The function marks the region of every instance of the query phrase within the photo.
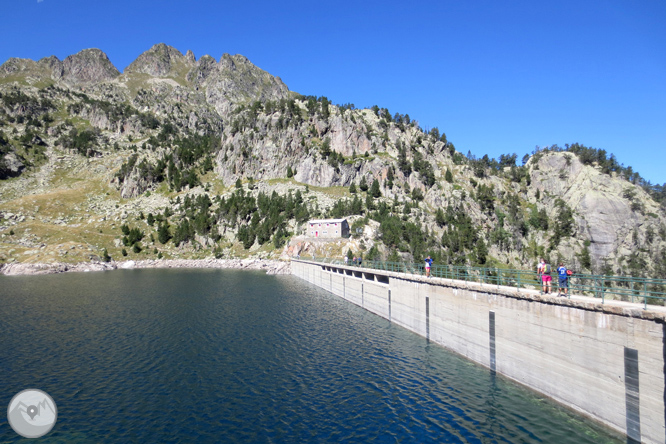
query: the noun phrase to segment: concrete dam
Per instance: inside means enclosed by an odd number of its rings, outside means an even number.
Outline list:
[[[531,290],[385,271],[301,260],[291,260],[292,274],[414,332],[495,372],[543,394],[626,435],[629,443],[666,443],[666,312],[663,308],[611,301],[604,303],[589,297],[557,298]]]

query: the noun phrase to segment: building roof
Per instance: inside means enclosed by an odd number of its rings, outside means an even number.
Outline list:
[[[344,218],[340,218],[342,219],[328,219],[314,220],[310,220],[308,223],[312,224],[317,223],[341,223],[347,220]]]

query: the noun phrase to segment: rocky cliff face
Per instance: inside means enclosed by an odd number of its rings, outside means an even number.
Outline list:
[[[16,205],[28,194],[49,193],[65,167],[80,170],[83,182],[102,180],[121,199],[113,204],[101,194],[106,220],[159,210],[146,203],[157,197],[164,206],[172,199],[217,192],[227,197],[237,183],[250,183],[250,192],[307,192],[306,185],[314,189],[306,205],[313,216],[331,215],[343,199],[349,202],[344,211],[357,211],[380,220],[390,213],[402,224],[402,242],[389,245],[385,224],[380,224],[354,249],[375,246],[385,255],[397,247],[401,256],[419,255],[429,247],[451,263],[499,263],[530,268],[537,256],[544,255],[582,269],[620,273],[629,268],[656,272],[663,262],[666,271],[666,215],[662,206],[621,174],[604,172],[598,164],[582,162],[575,153],[554,149],[535,153],[523,167],[511,161],[498,166],[487,160],[464,157],[439,133],[426,133],[407,117],[377,108],[363,110],[337,106],[320,97],[303,97],[290,91],[282,81],[255,66],[244,56],[223,54],[219,61],[206,54],[200,58],[160,43],[142,54],[120,74],[102,51],[88,48],[62,61],[53,56],[36,61],[12,58],[0,66],[0,201],[0,207]],[[239,227],[250,220],[216,226],[227,242],[235,242]],[[350,194],[347,187],[376,182],[381,197],[371,197],[369,191]],[[198,233],[194,243],[211,250],[219,247],[210,235]],[[483,262],[479,243],[487,246],[489,262]],[[294,218],[287,226],[295,235],[301,231]],[[171,224],[180,223],[189,216],[182,212]],[[62,221],[66,216],[53,217],[49,220]],[[2,229],[18,219],[11,217]]]
[[[11,58],[0,66],[0,75],[5,78],[10,78],[13,76],[18,76],[23,78],[28,77],[34,77],[40,79],[45,78],[55,80],[62,78],[63,72],[62,62],[56,56],[52,56],[41,59],[37,62],[29,59]]]
[[[85,49],[74,55],[67,56],[62,64],[62,77],[64,81],[74,84],[85,83],[96,83],[111,80],[117,77],[120,73],[110,61],[105,53],[98,49]]]
[[[73,85],[87,83],[96,83],[114,79],[120,74],[110,61],[105,53],[98,49],[85,49],[74,55],[69,56],[62,62],[57,57],[52,56],[41,59],[37,62],[27,59],[11,58],[0,67],[0,73],[6,78],[13,75],[30,76],[51,80],[61,80],[68,84]]]
[[[274,100],[289,97],[289,91],[285,84],[277,77],[271,75],[253,65],[245,56],[224,54],[218,63],[211,56],[203,56],[196,65],[187,75],[188,81],[197,89],[203,89],[206,93],[206,100],[222,115],[227,114],[235,103],[240,103],[252,100]]]
[[[169,75],[178,75],[178,68],[184,65],[191,67],[193,66],[193,53],[189,52],[192,56],[188,60],[184,55],[174,48],[166,45],[163,42],[154,46],[150,49],[142,54],[124,70],[124,73],[142,73],[157,77],[165,77]]]
[[[655,234],[664,225],[663,208],[658,204],[643,190],[616,175],[604,174],[596,168],[583,165],[575,155],[566,153],[551,153],[541,158],[538,163],[530,164],[533,190],[539,190],[542,197],[539,201],[547,210],[554,220],[559,210],[555,200],[562,199],[574,212],[575,226],[574,237],[590,242],[589,249],[595,264],[601,264],[605,259],[613,263],[616,256],[625,257],[642,248],[651,249],[654,255],[662,248],[658,245],[650,245],[653,241],[645,242],[650,228]],[[623,266],[617,262],[616,267]]]

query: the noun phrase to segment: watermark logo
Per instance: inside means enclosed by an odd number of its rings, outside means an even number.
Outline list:
[[[28,389],[20,392],[13,397],[9,404],[7,416],[9,424],[16,433],[27,438],[38,438],[47,434],[52,429],[56,422],[57,418],[57,408],[55,403],[51,397],[44,391],[37,389]]]

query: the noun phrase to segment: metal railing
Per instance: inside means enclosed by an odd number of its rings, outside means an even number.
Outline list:
[[[567,297],[573,294],[600,298],[602,303],[607,299],[617,300],[644,304],[645,309],[649,305],[666,305],[666,279],[657,279],[623,276],[614,276],[583,274],[575,274],[568,277],[567,282],[568,286]],[[493,267],[481,267],[446,265],[433,264],[431,268],[431,276],[441,278],[472,282],[524,289],[538,290],[543,293],[543,287],[540,276],[536,272],[524,270],[508,269]],[[415,263],[362,260],[361,264],[350,262],[346,263],[341,259],[304,257],[301,259],[337,265],[345,265],[401,273],[420,275],[425,275],[425,265],[421,263]],[[565,290],[560,285],[557,273],[553,269],[551,287],[551,291],[554,293]]]

